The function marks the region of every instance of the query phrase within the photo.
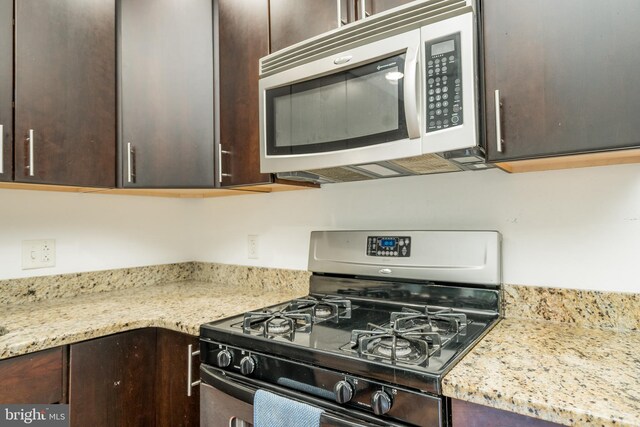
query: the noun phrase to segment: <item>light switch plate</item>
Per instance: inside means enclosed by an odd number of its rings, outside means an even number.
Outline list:
[[[54,267],[56,264],[56,260],[55,239],[48,239],[46,240],[30,240],[22,242],[22,270]]]

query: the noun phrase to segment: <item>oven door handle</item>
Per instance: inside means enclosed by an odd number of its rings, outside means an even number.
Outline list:
[[[356,420],[345,414],[340,414],[340,410],[344,411],[345,408],[337,407],[336,404],[326,402],[322,403],[313,398],[307,397],[303,398],[299,393],[294,393],[288,390],[278,386],[270,385],[265,384],[264,389],[274,392],[284,397],[291,398],[320,408],[324,411],[321,416],[321,425],[326,425],[336,427],[378,427],[382,426],[391,427],[404,427],[407,425],[387,421],[389,420],[374,420],[372,415],[365,414],[359,415],[372,420]],[[251,385],[245,385],[231,377],[207,366],[200,364],[201,383],[209,385],[228,395],[240,400],[253,406],[253,404],[256,387]],[[334,412],[330,412],[333,408]]]

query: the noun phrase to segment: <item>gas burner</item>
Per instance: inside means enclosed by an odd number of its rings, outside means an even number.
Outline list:
[[[413,350],[411,346],[411,342],[409,340],[401,338],[396,338],[395,344],[393,338],[380,338],[376,344],[374,348],[373,353],[378,354],[385,357],[390,358],[392,357],[394,345],[395,345],[395,353],[397,358],[402,359],[407,357],[412,354]]]
[[[310,332],[312,324],[312,316],[307,313],[303,313],[285,312],[281,311],[275,312],[268,310],[258,312],[249,312],[245,314],[242,324],[243,333],[249,333],[260,334],[266,337],[281,336],[287,336],[292,340],[295,332]]]
[[[403,329],[419,327],[433,331],[444,333],[453,333],[463,335],[465,334],[467,325],[470,324],[465,313],[455,312],[451,309],[436,309],[432,310],[426,305],[422,311],[407,308],[403,308],[401,312],[395,312],[390,314],[390,324],[399,329]]]
[[[335,321],[339,319],[350,319],[352,308],[351,301],[338,296],[326,296],[320,300],[313,297],[309,297],[302,299],[297,299],[288,304],[289,305],[281,311],[285,313],[308,313],[312,315],[314,323],[329,319]]]

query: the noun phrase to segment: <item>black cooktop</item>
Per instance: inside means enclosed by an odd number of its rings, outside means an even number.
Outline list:
[[[498,320],[498,313],[489,311],[374,300],[363,298],[315,294],[303,299],[277,305],[238,316],[201,325],[200,335],[202,339],[255,352],[314,365],[424,390],[439,393],[441,376]]]

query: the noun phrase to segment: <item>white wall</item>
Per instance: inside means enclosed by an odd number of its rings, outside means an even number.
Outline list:
[[[640,292],[640,164],[512,175],[497,171],[475,172],[393,179],[362,183],[330,185],[318,190],[197,200],[0,190],[0,279],[188,261],[192,260],[299,269],[306,269],[309,232],[316,229],[496,229],[504,236],[504,281],[513,284]],[[21,240],[52,238],[57,240],[57,267],[50,269],[21,271]],[[247,259],[246,243],[248,234],[259,234],[260,259]]]
[[[158,198],[10,190],[0,190],[0,279],[89,271],[186,261],[193,260],[194,254],[190,240],[193,236],[191,223],[196,207],[196,200],[165,199]],[[53,268],[21,271],[21,241],[33,239],[56,239],[57,266]]]
[[[306,269],[309,231],[318,229],[490,229],[503,233],[504,282],[514,284],[640,292],[640,164],[510,175],[497,170],[394,179],[326,186],[320,190],[207,200],[198,209],[200,234],[197,260],[205,261],[300,269]],[[247,258],[246,245],[247,234],[259,234],[260,258],[252,261]]]

